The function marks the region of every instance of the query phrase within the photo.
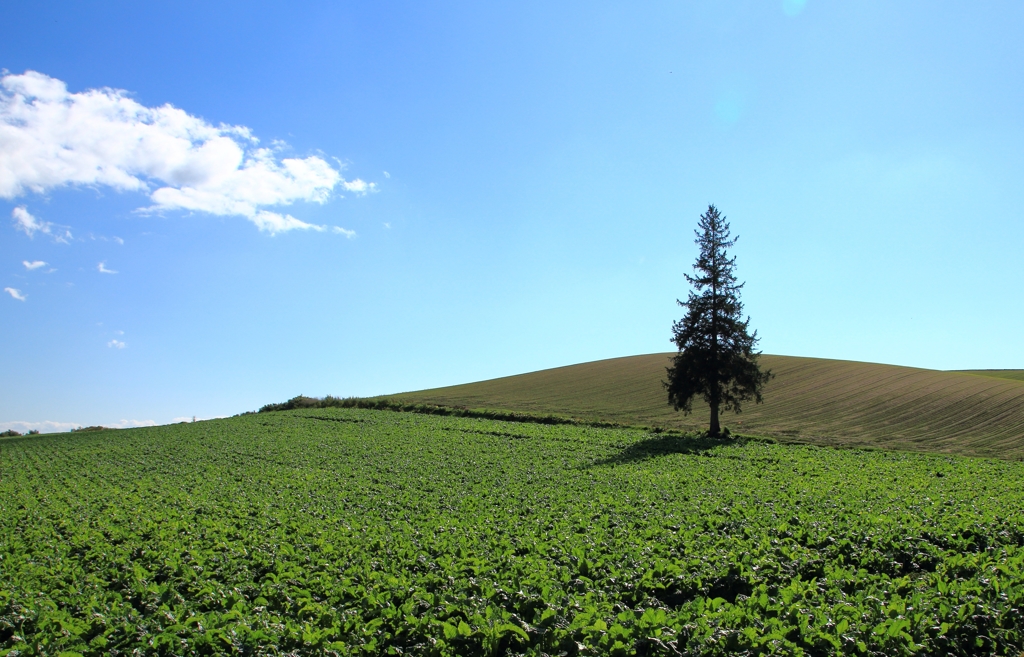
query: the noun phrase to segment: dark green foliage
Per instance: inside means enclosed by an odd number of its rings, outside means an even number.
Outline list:
[[[24,435],[14,429],[11,429],[0,432],[0,438],[9,437],[19,437]],[[30,436],[37,435],[41,432],[36,429],[32,429],[26,433]]]
[[[79,427],[71,430],[71,432],[86,432],[105,431],[109,428],[97,425],[93,425],[95,426]]]
[[[318,408],[339,407],[343,408],[356,407],[359,398],[339,398],[328,395],[326,398],[316,398],[299,395],[281,403],[276,403],[267,404],[259,409],[259,413],[308,408]]]
[[[576,426],[529,424],[343,408],[313,408],[178,425],[97,433],[17,438],[0,443],[0,655],[387,655],[874,655],[1017,655],[1024,644],[1024,463],[818,448]]]
[[[673,324],[673,341],[679,350],[667,372],[669,380],[664,384],[668,392],[668,400],[676,410],[691,412],[693,399],[699,396],[707,402],[711,410],[709,434],[716,437],[720,433],[719,410],[741,411],[741,402],[750,399],[761,404],[763,386],[772,377],[769,371],[762,372],[758,365],[757,341],[756,332],[749,333],[749,319],[743,320],[739,292],[743,285],[737,283],[734,274],[735,258],[729,258],[726,250],[736,242],[730,236],[729,224],[713,205],[700,218],[696,242],[700,248],[700,254],[694,266],[697,276],[684,275],[693,288],[686,302],[676,301],[688,310],[686,316]]]
[[[337,398],[329,395],[323,398],[315,398],[300,395],[284,403],[268,404],[260,408],[259,413],[315,408],[352,408],[406,412],[435,415],[545,424],[568,424],[610,428],[627,426],[620,423],[587,420],[547,414],[535,414],[499,409],[471,409],[464,406],[453,406],[396,401],[388,398],[361,398],[355,397]]]

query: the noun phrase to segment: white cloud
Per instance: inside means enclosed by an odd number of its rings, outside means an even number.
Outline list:
[[[40,221],[29,212],[25,206],[19,206],[12,209],[12,217],[14,221],[15,228],[24,232],[30,237],[34,236],[35,232],[50,233],[52,225],[48,222]],[[3,141],[0,138],[0,149],[3,145]]]
[[[31,262],[27,261],[22,261],[25,268],[31,271],[45,266],[48,264],[43,261],[33,261]]]
[[[97,269],[100,273],[112,274],[116,274],[119,272],[115,270],[106,269],[105,262],[99,262]]]
[[[134,420],[122,419],[117,422],[103,425],[108,428],[129,428],[140,427],[157,426],[156,422],[152,420]]]
[[[44,433],[67,432],[82,427],[82,423],[49,421],[34,422],[22,421],[0,422],[0,431],[11,429],[25,434],[32,429]],[[116,422],[101,424],[106,428],[127,428],[157,426],[156,422],[151,420],[122,419]]]
[[[259,211],[249,219],[261,230],[274,234],[291,230],[312,230],[321,232],[326,229],[322,226],[311,224],[301,221],[290,215],[282,215],[277,213],[266,211]]]
[[[68,244],[73,237],[70,231],[62,227],[56,227],[52,223],[40,220],[31,214],[24,205],[12,209],[12,216],[15,229],[23,232],[31,238],[38,232],[51,235],[56,242]],[[2,166],[3,153],[0,151],[0,166]],[[0,148],[3,147],[2,135],[0,135]],[[0,129],[2,129],[2,123],[0,123]]]
[[[8,293],[15,299],[21,301],[26,301],[27,296],[22,294],[20,290],[13,288],[9,287],[5,287],[4,291]]]
[[[367,183],[359,179],[351,181],[343,181],[342,184],[344,188],[348,191],[360,194],[364,194],[368,192],[376,191],[376,185],[372,183]]]
[[[337,188],[359,194],[375,191],[375,185],[358,179],[346,181],[339,170],[319,156],[279,159],[273,149],[260,147],[249,129],[241,126],[213,125],[172,106],[146,107],[129,97],[125,91],[108,88],[69,93],[64,82],[33,71],[0,77],[0,197],[12,199],[28,191],[39,193],[66,185],[104,185],[120,190],[148,193],[153,204],[146,211],[185,209],[219,215],[241,215],[269,233],[300,229],[323,229],[290,216],[266,211],[267,207],[288,205],[298,201],[325,203]],[[46,224],[33,229],[23,228],[29,235]]]
[[[125,342],[114,339],[108,342],[107,345],[110,348],[124,349],[126,346]]]
[[[386,179],[390,179],[390,177],[391,177],[389,172],[385,170],[384,172],[383,170],[383,175],[384,175]]]
[[[37,430],[42,433],[65,432],[69,431],[82,425],[69,422],[46,421],[38,422],[15,421],[0,422],[0,430],[5,431],[11,429],[22,433],[26,433],[31,430]]]
[[[115,330],[114,333],[118,335],[124,335],[124,331],[122,330]]]
[[[334,226],[332,230],[334,233],[343,235],[347,238],[350,239],[356,236],[356,232],[354,230],[350,230],[342,228],[343,227]]]
[[[120,245],[124,245],[124,240],[121,238],[116,236],[112,239]]]

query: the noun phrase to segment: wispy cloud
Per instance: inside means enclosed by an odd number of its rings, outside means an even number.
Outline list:
[[[42,221],[30,213],[24,205],[12,209],[12,216],[15,229],[23,232],[32,239],[37,232],[49,235],[57,242],[68,244],[73,237],[70,231],[65,227],[59,227],[50,222]],[[2,123],[0,123],[0,186],[2,186],[3,171],[2,166],[3,155],[2,150],[4,143],[2,131]]]
[[[374,191],[376,187],[372,184],[359,179],[351,181],[343,181],[342,184],[343,188],[347,191],[359,194],[364,194],[370,191]]]
[[[42,433],[65,432],[69,431],[82,425],[70,422],[43,421],[39,422],[17,421],[9,421],[7,422],[0,422],[0,430],[14,430],[22,433],[26,433],[31,430],[36,430]]]
[[[12,199],[28,191],[39,193],[66,185],[106,185],[115,189],[148,193],[153,204],[144,210],[151,211],[180,209],[245,217],[265,232],[326,229],[265,208],[288,205],[298,201],[324,203],[339,189],[361,195],[375,190],[375,185],[359,179],[345,180],[339,170],[317,155],[303,158],[278,158],[276,149],[260,147],[257,139],[246,126],[214,125],[170,105],[151,108],[134,101],[125,91],[107,88],[69,93],[64,82],[31,70],[21,75],[7,75],[0,79],[0,197]]]
[[[356,236],[356,232],[353,230],[349,230],[336,226],[331,230],[335,233],[344,235],[346,238],[350,239]]]
[[[51,232],[52,224],[44,221],[40,221],[29,212],[25,206],[19,206],[12,209],[12,216],[15,228],[25,233],[31,238],[37,232],[48,234]],[[0,149],[3,145],[3,140],[0,138]],[[0,171],[0,176],[2,176],[2,171]]]
[[[11,429],[23,433],[34,430],[44,433],[67,432],[82,427],[82,423],[71,422],[43,421],[34,422],[28,421],[9,421],[0,423],[0,431]],[[129,428],[156,426],[156,422],[151,420],[122,419],[114,422],[105,422],[101,425],[108,428],[124,429]]]
[[[105,262],[99,262],[97,269],[100,273],[111,274],[117,274],[119,271],[109,269],[105,267]]]
[[[125,342],[113,339],[107,343],[108,348],[124,349],[126,346]]]
[[[288,214],[283,214],[262,210],[257,212],[248,218],[262,231],[266,231],[272,234],[294,230],[311,230],[322,232],[326,227],[304,222]]]
[[[122,419],[113,423],[102,425],[111,428],[131,428],[140,427],[157,426],[156,422],[152,420]]]
[[[4,290],[6,292],[12,297],[17,300],[22,301],[26,300],[27,296],[22,294],[20,290],[10,287],[5,287]]]
[[[45,266],[48,264],[43,261],[33,261],[31,262],[27,261],[23,261],[22,265],[24,265],[26,269],[31,271]]]

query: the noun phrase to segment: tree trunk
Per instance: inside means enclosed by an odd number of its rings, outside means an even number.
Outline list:
[[[720,435],[719,412],[719,405],[716,401],[710,404],[710,424],[709,435],[712,437],[717,437]]]

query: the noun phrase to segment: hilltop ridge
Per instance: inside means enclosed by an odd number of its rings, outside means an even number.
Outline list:
[[[952,453],[1024,459],[1024,370],[941,371],[852,361],[772,355],[763,355],[760,362],[777,376],[765,386],[764,405],[744,404],[742,414],[724,413],[723,424],[735,431],[806,443]],[[707,405],[695,403],[692,415],[677,413],[668,405],[662,383],[671,353],[659,353],[601,360],[484,381],[388,396],[399,401],[556,414],[588,419],[689,430],[707,428]]]

